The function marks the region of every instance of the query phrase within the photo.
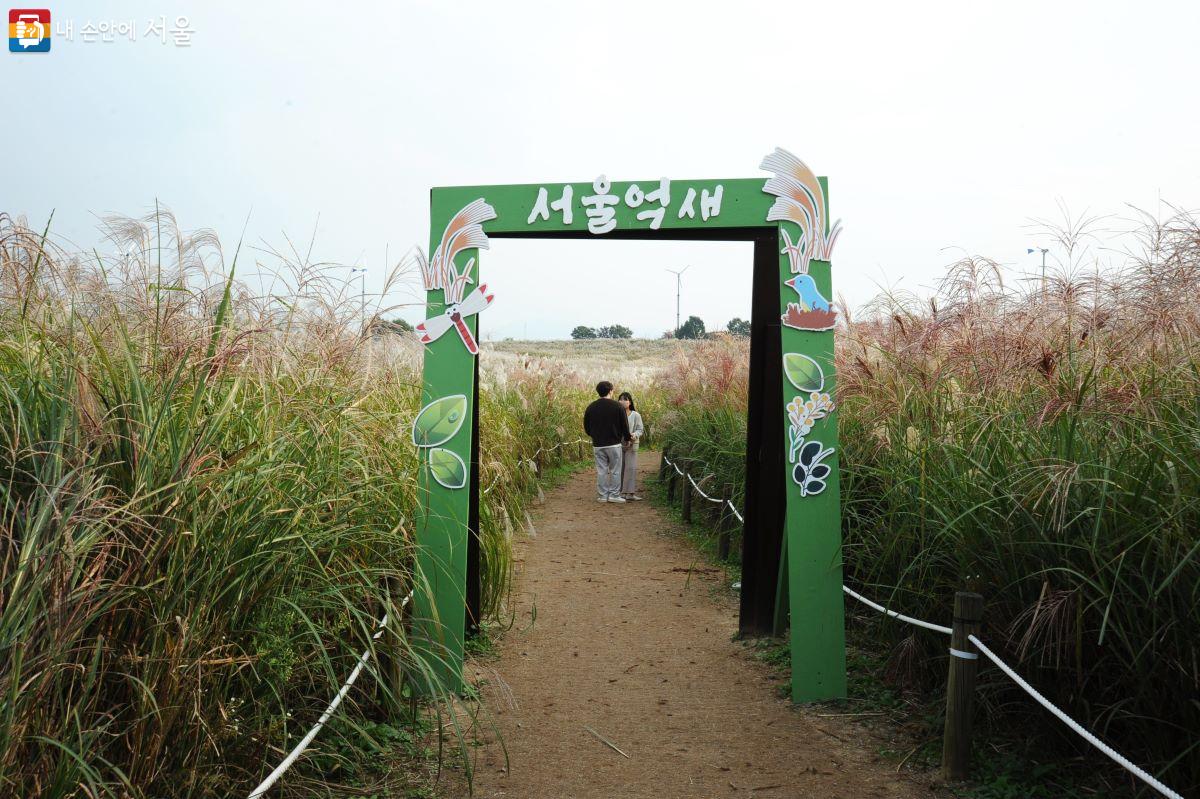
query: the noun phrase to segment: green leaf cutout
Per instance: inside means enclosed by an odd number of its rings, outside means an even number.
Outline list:
[[[429,450],[429,467],[431,475],[442,486],[449,489],[462,489],[466,483],[467,474],[464,462],[457,454],[449,450],[441,448],[434,448]]]
[[[414,420],[412,434],[414,444],[419,447],[435,447],[446,443],[460,430],[466,418],[467,404],[466,396],[460,394],[434,400],[424,407]]]
[[[783,368],[789,382],[800,391],[808,392],[821,391],[824,386],[824,376],[820,365],[813,359],[808,356],[797,353],[785,353],[783,357]]]

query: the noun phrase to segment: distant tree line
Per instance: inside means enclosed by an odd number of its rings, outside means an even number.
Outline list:
[[[744,320],[740,318],[733,318],[727,325],[727,330],[729,334],[738,337],[749,337],[751,333],[751,324],[748,320]]]
[[[673,331],[668,331],[663,338],[688,339],[704,339],[716,334],[708,332],[703,321],[700,317],[692,315],[679,327]],[[726,326],[726,331],[729,335],[737,337],[749,337],[751,333],[751,325],[749,321],[734,317]]]
[[[629,327],[619,324],[613,324],[596,328],[580,325],[571,330],[571,338],[576,340],[595,339],[631,339],[634,333]],[[678,328],[663,334],[663,338],[688,339],[704,339],[711,335],[700,317],[692,315]],[[392,320],[376,320],[371,331],[372,335],[391,334],[407,334],[413,331],[413,325],[400,317]],[[733,337],[749,337],[751,333],[750,321],[735,317],[726,324],[726,332]]]
[[[413,325],[402,318],[398,317],[392,320],[377,319],[373,322],[368,331],[370,335],[377,336],[388,334],[398,334],[400,335],[412,333],[414,329]]]
[[[587,339],[631,339],[634,333],[629,327],[619,324],[613,324],[596,328],[580,325],[571,330],[571,338],[576,340]],[[692,314],[678,329],[663,334],[664,338],[687,339],[702,339],[710,336],[702,319]],[[413,325],[402,318],[398,317],[392,320],[376,320],[371,331],[372,335],[391,334],[405,334],[413,332]],[[726,324],[726,333],[736,337],[749,337],[751,333],[750,321],[735,317]]]
[[[706,330],[703,320],[697,316],[692,315],[679,327],[674,332],[673,337],[677,339],[702,339],[706,337]]]
[[[629,327],[618,324],[595,328],[584,326],[577,326],[571,332],[572,339],[632,339],[633,332]]]

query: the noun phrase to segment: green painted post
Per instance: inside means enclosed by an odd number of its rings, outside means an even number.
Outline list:
[[[779,637],[783,635],[787,628],[790,616],[789,606],[790,602],[787,545],[788,540],[786,536],[781,541],[781,554],[776,588],[775,607],[772,625],[772,635]]]
[[[792,697],[796,703],[846,697],[846,685],[840,503],[836,409],[815,423],[805,437],[807,453],[802,451],[787,467],[791,473],[785,476],[788,512],[785,517],[787,596],[791,621]],[[816,363],[821,377],[819,391],[835,399],[834,331],[803,330],[788,326],[789,304],[803,299],[798,283],[796,289],[783,285],[780,310],[785,322],[781,329],[783,354],[799,354]],[[781,243],[780,270],[781,281],[798,280],[786,244],[800,240],[799,226],[787,221],[779,222]],[[831,262],[812,259],[806,272],[823,298],[833,298]],[[801,405],[812,396],[805,379],[795,380],[785,365],[783,412],[788,414],[788,405],[797,400]],[[810,465],[814,468],[822,463],[830,468],[820,491],[802,489],[804,476],[803,454],[815,453]],[[827,198],[826,180],[819,180]],[[833,450],[821,460],[821,452]]]
[[[422,466],[418,474],[418,493],[422,499],[418,527],[417,571],[413,623],[415,645],[440,683],[452,690],[461,690],[465,622],[468,520],[471,494],[477,488],[471,484],[471,457],[473,405],[475,399],[474,358],[455,329],[424,345],[422,408],[445,397],[463,397],[462,418],[450,421],[459,426],[453,436],[438,447],[456,456],[464,471],[459,488],[449,488],[433,477],[431,466],[432,448],[420,448]],[[448,222],[463,206],[442,200],[438,190],[431,191],[431,253],[436,251]],[[467,249],[453,259],[460,272],[474,259],[473,280],[479,284],[479,249]],[[442,289],[427,291],[427,318],[436,317],[447,308]],[[478,314],[462,320],[472,336],[478,336]],[[417,686],[431,693],[434,686]]]

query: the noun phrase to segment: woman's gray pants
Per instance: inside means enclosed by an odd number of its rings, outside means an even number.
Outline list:
[[[636,494],[637,461],[638,445],[634,444],[623,450],[622,469],[621,486],[620,490],[623,495],[631,495]]]

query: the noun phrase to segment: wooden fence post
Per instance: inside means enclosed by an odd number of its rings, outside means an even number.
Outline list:
[[[380,664],[380,679],[386,683],[383,699],[383,706],[388,709],[391,718],[401,719],[404,708],[402,694],[405,678],[402,648],[399,642],[403,639],[404,619],[401,591],[402,581],[397,577],[392,575],[385,578],[385,595],[390,602],[389,629],[380,642],[378,649]]]
[[[669,505],[673,505],[675,499],[678,475],[674,467],[670,467],[667,473],[667,499]]]
[[[681,479],[682,501],[682,520],[689,525],[692,521],[692,511],[693,493],[688,477],[690,473],[691,461],[687,460],[683,464],[682,468],[685,473]]]
[[[723,503],[719,506],[718,525],[718,559],[725,562],[728,558],[730,553],[730,543],[733,515],[730,509],[732,497],[732,488],[731,484],[726,484],[723,494]]]
[[[544,466],[544,454],[540,448],[535,454],[535,459],[534,457],[536,474],[540,476],[542,475]]]
[[[664,446],[660,459],[660,463],[658,473],[658,479],[661,484],[666,478],[666,472],[669,467],[667,461],[669,457],[669,448]]]
[[[975,684],[979,653],[967,636],[979,634],[984,600],[980,594],[971,592],[957,592],[955,597],[949,665],[942,768],[944,777],[952,782],[966,779],[969,772]]]
[[[708,520],[711,526],[716,528],[719,532],[725,506],[723,500],[719,503],[708,500],[706,504],[708,511]]]

